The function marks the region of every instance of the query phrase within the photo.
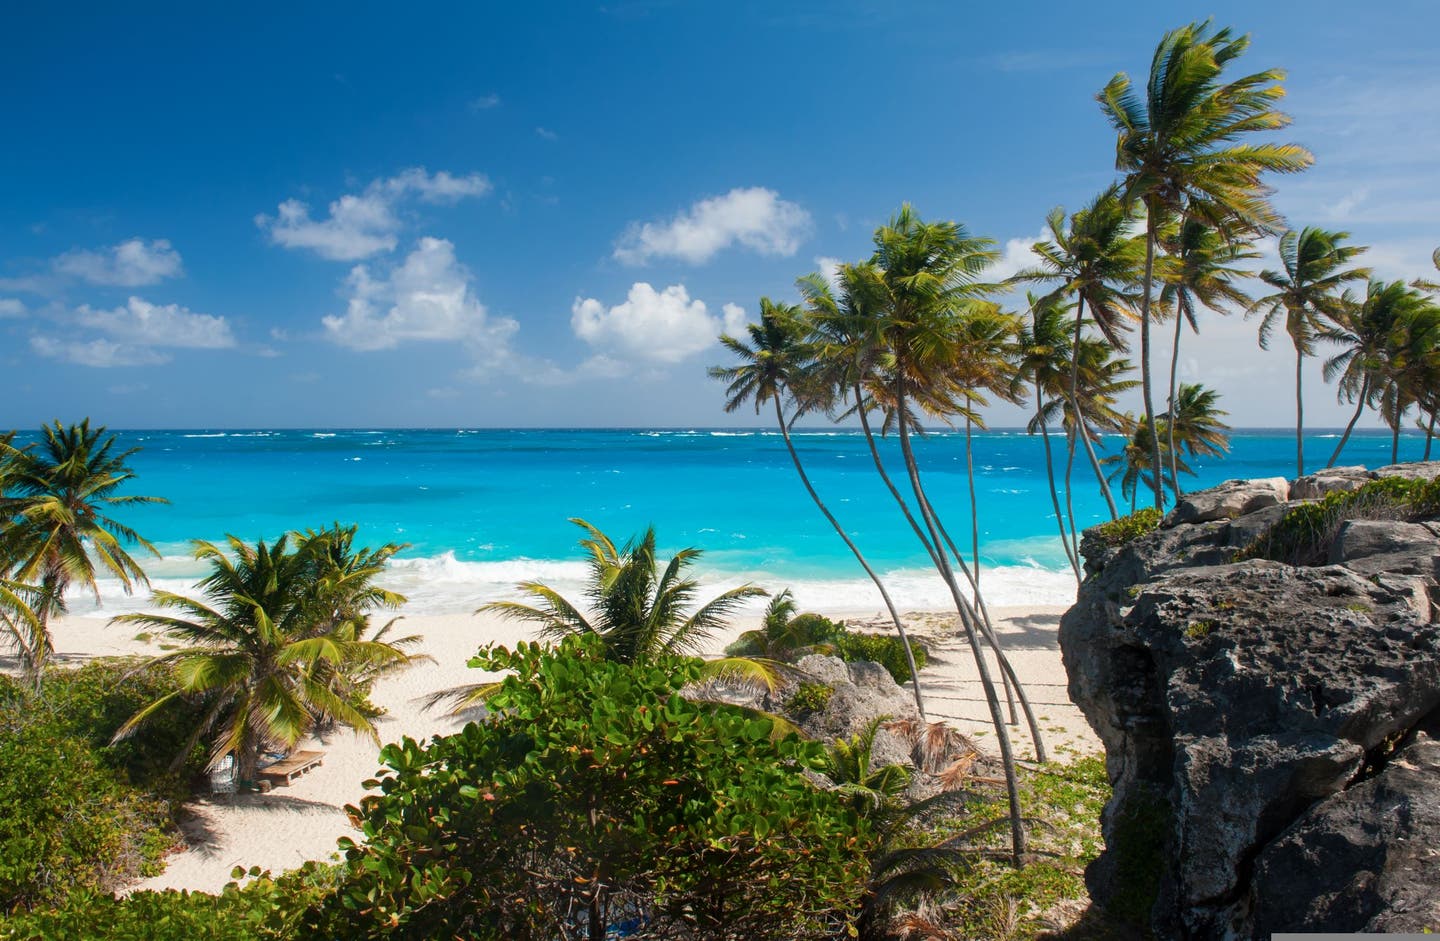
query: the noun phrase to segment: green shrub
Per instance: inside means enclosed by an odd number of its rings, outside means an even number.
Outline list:
[[[1265,559],[1296,565],[1318,565],[1327,563],[1330,547],[1342,524],[1350,520],[1417,520],[1440,516],[1440,479],[1426,481],[1392,477],[1372,481],[1353,491],[1339,491],[1328,494],[1318,501],[1293,507],[1272,526],[1236,554],[1236,560]]]
[[[251,869],[252,879],[243,885],[231,883],[217,895],[174,890],[137,892],[123,898],[89,892],[74,895],[60,908],[0,920],[0,941],[59,941],[78,938],[90,941],[275,941],[292,938],[300,915],[334,883],[335,867],[309,862],[303,867],[275,878]]]
[[[470,663],[489,671],[513,671],[488,702],[488,718],[423,746],[409,739],[381,751],[385,772],[352,815],[364,833],[363,843],[343,841],[349,872],[334,898],[312,909],[308,927],[319,938],[494,938],[594,936],[643,925],[647,933],[666,937],[829,938],[845,935],[864,889],[868,828],[834,794],[813,787],[798,771],[821,765],[824,747],[792,736],[772,741],[773,723],[732,708],[689,702],[677,692],[700,677],[699,661],[661,657],[639,665],[607,661],[594,639],[571,637],[553,649],[523,643],[514,651],[489,647]]]
[[[887,635],[852,632],[846,631],[837,638],[835,644],[838,655],[846,662],[871,661],[884,666],[897,683],[905,683],[911,679],[910,667],[906,657],[904,646],[898,637]],[[910,646],[917,670],[923,670],[929,658],[923,646],[912,640]]]
[[[785,703],[787,712],[796,715],[806,715],[825,711],[834,692],[832,687],[822,683],[802,682],[788,698]]]
[[[779,622],[766,623],[761,629],[746,632],[725,648],[726,655],[732,657],[761,657],[791,662],[809,653],[826,653],[831,652],[835,639],[846,632],[844,622],[837,622],[817,613],[803,613]]]
[[[63,904],[70,893],[89,890],[106,891],[132,878],[159,873],[163,854],[177,841],[170,801],[186,794],[184,775],[171,775],[166,769],[185,740],[181,702],[159,719],[154,737],[111,746],[108,739],[130,714],[152,698],[164,679],[152,671],[132,675],[134,661],[98,661],[76,670],[56,668],[47,672],[42,696],[11,679],[0,677],[0,912]]]
[[[1158,529],[1163,515],[1160,510],[1149,506],[1124,517],[1090,528],[1086,534],[1099,543],[1102,548],[1117,548],[1127,544]]]

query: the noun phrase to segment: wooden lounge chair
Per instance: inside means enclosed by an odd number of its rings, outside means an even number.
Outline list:
[[[262,782],[269,782],[274,785],[291,785],[295,778],[322,764],[324,753],[319,751],[299,751],[258,771],[257,778]]]

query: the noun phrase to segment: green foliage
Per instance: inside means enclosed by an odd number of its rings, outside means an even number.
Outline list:
[[[0,676],[0,912],[63,904],[72,893],[88,890],[106,891],[129,879],[158,872],[162,854],[175,842],[169,803],[158,795],[177,797],[184,793],[184,778],[169,775],[164,768],[184,734],[183,717],[175,710],[167,711],[156,724],[157,740],[114,747],[106,743],[127,714],[165,682],[153,672],[127,676],[127,662],[96,662],[77,670],[50,670],[43,697]]]
[[[777,612],[777,602],[784,602],[789,596],[788,589],[775,597],[760,629],[746,632],[725,648],[725,655],[735,657],[763,657],[783,662],[793,662],[810,653],[834,653],[836,639],[846,633],[845,623],[834,621],[820,614],[807,612],[790,617],[783,607]]]
[[[836,795],[814,788],[798,771],[823,763],[823,747],[791,736],[772,741],[772,723],[730,708],[690,702],[677,692],[703,674],[698,660],[661,656],[627,664],[611,659],[600,637],[564,638],[557,650],[523,642],[516,650],[485,648],[470,665],[510,674],[489,698],[487,719],[423,746],[410,739],[382,750],[385,772],[352,815],[364,833],[364,842],[342,841],[349,871],[335,898],[311,911],[310,928],[320,937],[428,938],[432,937],[523,938],[569,937],[630,923],[662,936],[785,938],[833,937],[844,931],[863,889],[868,828]]]
[[[835,645],[838,654],[845,662],[870,661],[884,666],[897,683],[905,683],[911,679],[910,669],[903,645],[899,638],[888,635],[862,633],[845,631],[836,638]],[[924,647],[912,639],[909,645],[918,671],[926,666],[928,657]]]
[[[1329,549],[1342,524],[1349,520],[1418,520],[1440,516],[1440,479],[1426,481],[1389,477],[1372,481],[1353,491],[1334,491],[1318,501],[1299,505],[1291,509],[1269,529],[1237,553],[1236,560],[1265,559],[1296,565],[1320,565],[1328,562]]]
[[[283,941],[294,937],[300,914],[317,901],[335,880],[336,868],[309,862],[303,868],[275,877],[252,868],[251,879],[242,885],[231,882],[218,895],[174,890],[137,892],[122,898],[91,892],[77,894],[59,908],[0,920],[0,941],[65,941],[82,938],[91,941]],[[246,874],[237,869],[233,875],[238,879]]]
[[[1147,507],[1115,520],[1094,527],[1086,532],[1105,548],[1118,548],[1158,529],[1163,513],[1154,507]]]
[[[1200,640],[1208,636],[1215,627],[1215,622],[1211,620],[1199,620],[1189,623],[1185,630],[1186,637],[1195,640]]]
[[[833,688],[823,683],[804,682],[799,684],[786,700],[786,711],[795,715],[807,715],[822,712],[826,709],[834,692]]]
[[[837,740],[829,748],[822,771],[836,786],[837,792],[851,801],[852,805],[862,814],[881,810],[898,803],[900,796],[909,785],[911,778],[909,770],[902,765],[890,764],[877,768],[873,766],[874,739],[883,719],[878,716],[851,738]]]

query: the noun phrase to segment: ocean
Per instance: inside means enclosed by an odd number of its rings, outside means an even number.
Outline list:
[[[408,596],[415,613],[468,612],[487,600],[516,597],[515,582],[538,578],[577,598],[586,573],[576,542],[582,532],[567,519],[586,518],[620,543],[653,524],[662,553],[693,546],[705,551],[693,572],[717,588],[749,581],[775,592],[790,586],[803,606],[834,610],[880,610],[879,595],[810,500],[796,475],[779,434],[770,430],[696,429],[561,430],[557,429],[185,430],[118,432],[122,446],[140,448],[130,461],[138,477],[125,492],[166,497],[169,504],[126,508],[116,515],[156,545],[163,558],[142,560],[155,587],[185,593],[205,568],[193,559],[190,541],[235,535],[248,541],[336,523],[358,524],[360,544],[405,543],[384,583]],[[981,540],[982,587],[990,604],[1069,604],[1075,587],[1060,546],[1046,482],[1042,438],[1019,431],[991,430],[974,436],[974,460]],[[801,431],[794,438],[815,486],[879,572],[903,609],[944,608],[949,597],[874,471],[862,434],[845,430]],[[969,547],[970,518],[963,433],[943,433],[916,440],[917,453],[931,498],[956,543]],[[1197,460],[1185,489],[1197,489],[1232,478],[1293,474],[1294,433],[1248,429],[1234,433],[1226,458]],[[1109,518],[1083,454],[1077,461],[1075,511],[1083,526]],[[74,614],[104,616],[145,606],[145,596],[126,597],[115,583],[105,582],[100,607],[79,592],[70,599]],[[1341,464],[1389,464],[1389,435],[1362,431],[1350,441]],[[1323,467],[1339,434],[1318,430],[1307,438],[1307,465]],[[893,477],[903,485],[904,473],[895,440],[881,441]],[[1401,460],[1419,459],[1422,439],[1402,438]],[[1063,473],[1063,438],[1054,438],[1057,473]]]

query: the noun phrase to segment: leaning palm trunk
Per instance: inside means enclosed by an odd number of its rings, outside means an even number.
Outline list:
[[[1075,330],[1072,345],[1071,379],[1068,394],[1075,422],[1082,430],[1084,446],[1101,491],[1105,499],[1113,520],[1119,518],[1118,508],[1088,434],[1084,429],[1084,419],[1078,395],[1079,354],[1082,332],[1084,304],[1084,295],[1077,295]]]
[[[1436,422],[1437,416],[1435,411],[1431,411],[1430,418],[1427,430],[1426,441],[1422,460],[1429,461],[1431,456],[1432,444],[1435,436]]]
[[[1177,502],[1181,492],[1178,469],[1178,457],[1175,445],[1175,424],[1178,365],[1182,328],[1185,318],[1182,305],[1177,301],[1176,308],[1176,322],[1170,367],[1170,381],[1168,397],[1170,419],[1167,423],[1167,450],[1173,485]]]
[[[1304,475],[1303,407],[1302,384],[1304,355],[1301,347],[1297,341],[1296,350],[1296,435],[1297,457],[1297,478]]]
[[[1153,432],[1156,427],[1152,387],[1150,337],[1151,293],[1152,289],[1156,234],[1156,214],[1153,207],[1147,207],[1146,253],[1142,300],[1141,325],[1141,350],[1142,388],[1145,413],[1148,426],[1152,431],[1150,435],[1151,465],[1155,472],[1153,484],[1155,508],[1160,510],[1164,509],[1164,487],[1161,479],[1163,466],[1161,458],[1159,435]]]
[[[1338,459],[1364,409],[1369,392],[1369,377],[1363,380],[1357,400],[1357,406],[1355,412],[1346,427],[1340,441],[1326,466],[1333,467]]]
[[[995,687],[976,626],[977,614],[963,597],[947,557],[943,551],[936,551],[935,557],[939,571],[950,589],[975,659],[979,676],[996,733],[1009,796],[1013,862],[1018,866],[1025,850],[1026,838],[1021,812],[1015,761]],[[932,545],[940,546],[939,524],[924,492],[910,439],[903,386],[899,386],[897,400],[898,425],[901,448],[910,482],[922,517],[930,534]]]
[[[1047,475],[1050,493],[1059,531],[1068,560],[1077,579],[1077,584],[1081,579],[1080,567],[1076,558],[1061,508],[1056,483],[1048,424],[1044,416],[1044,409],[1041,397],[1042,391],[1038,379],[1034,382],[1037,406],[1037,416],[1040,426],[1045,454]]]
[[[966,400],[965,441],[967,481],[971,512],[972,557],[973,563],[973,581],[978,593],[981,570],[979,547],[978,503],[976,495],[972,438],[972,419],[970,413],[972,406],[972,399],[967,395]]]
[[[774,399],[777,419],[784,440],[798,475],[813,501],[850,550],[880,593],[903,647],[914,685],[914,697],[921,720],[928,721],[924,708],[921,686],[909,639],[897,610],[883,582],[822,500],[813,486],[793,444],[777,395]]]
[[[1397,412],[1392,425],[1392,443],[1391,464],[1398,463],[1398,447],[1400,435],[1401,415]]]
[[[1076,453],[1076,436],[1084,431],[1071,428],[1066,430],[1067,436],[1067,456],[1065,476],[1066,500],[1066,509],[1067,519],[1072,541],[1072,554],[1078,564],[1080,559],[1079,544],[1079,531],[1076,523],[1073,504],[1073,489],[1072,482]]]
[[[1012,724],[1018,724],[1018,718],[1015,714],[1015,699],[1018,698],[1026,719],[1038,761],[1045,762],[1048,758],[1035,714],[1026,694],[994,631],[985,602],[963,558],[941,526],[940,531],[970,585],[980,613],[980,629],[994,653],[1001,667],[1003,683]],[[937,549],[914,516],[885,468],[868,421],[867,411],[860,406],[857,409],[874,464],[883,482],[897,503],[907,521],[939,570],[941,562],[937,557]],[[855,391],[857,402],[863,401],[857,384]]]

